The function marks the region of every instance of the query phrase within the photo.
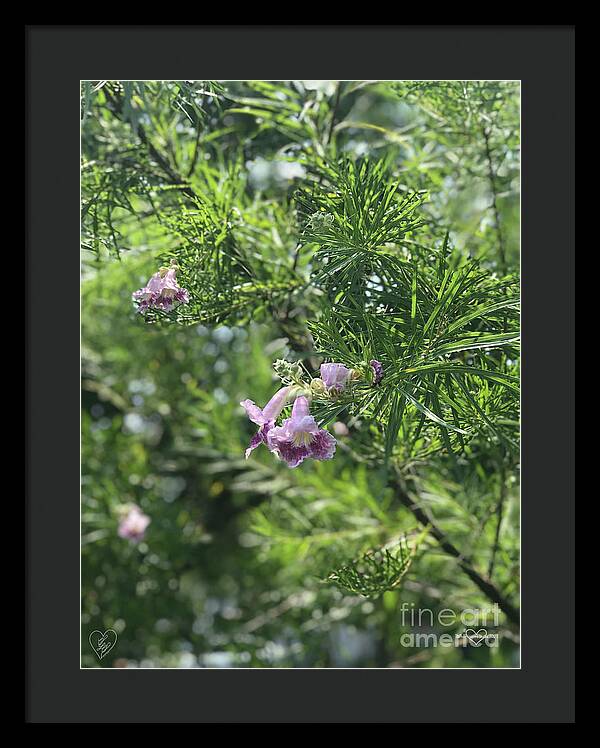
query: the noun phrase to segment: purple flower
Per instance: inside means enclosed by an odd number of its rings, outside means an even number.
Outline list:
[[[186,289],[179,287],[176,277],[176,267],[162,268],[150,278],[146,286],[136,291],[132,295],[132,299],[138,303],[138,312],[144,313],[148,308],[154,308],[166,311],[171,311],[176,303],[185,304],[189,303],[189,295]]]
[[[383,366],[380,361],[375,360],[371,360],[369,363],[373,371],[373,384],[377,385],[381,382],[383,375]]]
[[[347,367],[340,363],[332,363],[328,364],[322,364],[320,368],[321,379],[322,379],[327,389],[334,389],[340,392],[344,389],[351,372]]]
[[[135,543],[143,539],[145,531],[151,520],[137,505],[133,505],[119,523],[118,531],[118,535],[122,538],[128,539]]]
[[[252,439],[245,453],[246,460],[250,456],[251,452],[262,443],[266,443],[269,430],[273,427],[275,421],[288,401],[292,386],[287,386],[282,388],[274,395],[263,409],[259,408],[252,400],[246,399],[239,404],[245,409],[248,416],[251,421],[259,426],[259,430]]]
[[[290,468],[296,467],[307,458],[321,460],[332,459],[336,448],[336,439],[325,430],[319,428],[314,418],[309,414],[309,402],[304,395],[296,398],[292,410],[291,418],[285,420],[281,427],[273,427],[268,430],[267,437],[267,445],[270,450],[287,463]]]

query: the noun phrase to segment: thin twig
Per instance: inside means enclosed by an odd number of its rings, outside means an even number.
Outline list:
[[[187,180],[178,173],[170,164],[167,158],[161,154],[147,136],[145,129],[141,123],[137,122],[133,128],[142,143],[148,150],[150,155],[155,161],[168,179],[171,184],[181,186],[182,192],[190,197],[194,198],[195,194],[192,188],[187,184]],[[118,119],[122,119],[122,115],[123,101],[107,88],[105,89],[107,98],[111,104],[113,113]]]

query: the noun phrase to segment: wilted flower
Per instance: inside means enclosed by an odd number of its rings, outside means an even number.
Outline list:
[[[273,428],[275,420],[279,415],[286,404],[294,387],[287,386],[282,388],[274,395],[263,409],[259,408],[252,400],[246,399],[239,404],[245,409],[248,416],[251,421],[259,426],[259,430],[252,439],[245,453],[246,460],[250,456],[251,452],[262,443],[266,443],[268,431]]]
[[[371,360],[369,363],[373,371],[373,384],[377,385],[380,383],[383,376],[383,366],[380,361],[375,360]]]
[[[151,520],[137,505],[132,505],[128,512],[120,521],[118,529],[118,535],[122,538],[124,538],[136,543],[143,539],[145,531]]]
[[[270,450],[287,463],[290,468],[296,467],[307,458],[322,460],[331,459],[336,451],[336,439],[325,430],[319,428],[314,418],[310,415],[307,397],[301,396],[296,398],[292,410],[291,418],[285,420],[281,426],[270,428],[267,434],[267,445]]]
[[[327,390],[334,389],[340,392],[345,388],[346,383],[352,372],[347,367],[340,363],[331,363],[327,364],[322,364],[320,368],[321,377]]]
[[[136,291],[132,295],[132,299],[138,303],[138,311],[143,312],[150,308],[154,308],[169,312],[174,307],[176,303],[185,304],[189,302],[189,296],[188,291],[178,285],[176,277],[176,268],[172,266],[169,268],[163,267],[151,277],[146,286]]]

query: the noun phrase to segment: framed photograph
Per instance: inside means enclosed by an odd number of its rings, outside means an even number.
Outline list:
[[[574,29],[569,27],[390,27],[384,28],[54,27],[27,27],[30,359],[28,722],[573,722],[573,623],[538,617],[554,607],[553,598],[572,600],[572,390]],[[292,49],[335,49],[340,63],[286,61]],[[60,614],[52,662],[44,655],[49,612]],[[357,66],[350,52],[357,45],[375,50],[372,65]],[[427,66],[413,64],[410,47],[433,50]],[[228,62],[216,61],[210,50],[234,49]],[[59,656],[60,696],[51,688]],[[251,67],[243,62],[250,49],[258,52]],[[472,55],[486,47],[486,64]],[[48,63],[48,46],[61,51]]]

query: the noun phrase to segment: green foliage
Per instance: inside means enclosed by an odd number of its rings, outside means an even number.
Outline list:
[[[441,82],[403,82],[392,86],[400,99],[417,104],[422,114],[415,123],[414,166],[421,166],[423,186],[435,193],[450,180],[456,193],[476,206],[482,201],[487,201],[486,211],[460,206],[466,215],[464,238],[469,240],[471,251],[485,257],[505,274],[511,264],[518,264],[519,242],[519,127],[520,107],[518,83],[507,81],[445,81]],[[452,205],[437,204],[431,214],[437,219],[454,220],[456,215]]]
[[[403,537],[393,550],[386,548],[365,553],[361,557],[334,571],[329,575],[328,579],[350,593],[372,598],[380,595],[397,587],[408,570],[414,556],[415,549],[411,549]]]
[[[420,202],[417,195],[400,195],[398,182],[391,180],[382,161],[371,165],[367,160],[361,161],[344,160],[324,167],[318,175],[317,187],[310,192],[298,193],[295,199],[300,206],[300,217],[305,219],[305,228],[301,235],[304,242],[318,244],[322,251],[340,250],[367,253],[389,244],[398,244],[409,232],[422,225],[422,221],[414,217],[415,211]],[[340,270],[338,257],[325,254],[315,256],[315,262],[324,265],[323,276],[330,276]],[[317,220],[322,212],[328,220]]]
[[[505,642],[500,650],[408,652],[400,643],[399,606],[407,602],[430,608],[485,608],[490,602],[478,576],[514,606],[519,594],[518,465],[519,461],[518,88],[511,83],[264,82],[97,82],[82,83],[83,416],[82,421],[83,634],[85,667],[116,664],[274,666],[403,665],[483,667],[515,664],[517,629],[507,613],[502,620]],[[242,454],[254,431],[238,403],[247,396],[264,405],[282,381],[311,389],[313,415],[339,439],[335,459],[289,469],[261,447],[247,462]],[[168,311],[137,313],[130,297],[161,266],[173,263],[191,301]],[[134,502],[152,518],[144,541],[134,546],[115,534],[122,510]],[[118,631],[120,659],[98,663],[85,645],[90,629],[111,627]],[[322,361],[339,361],[355,371],[350,384],[341,394],[312,385]],[[457,548],[474,573],[467,575],[439,538]],[[375,386],[370,360],[383,363],[382,381]],[[353,654],[343,651],[348,636]]]

